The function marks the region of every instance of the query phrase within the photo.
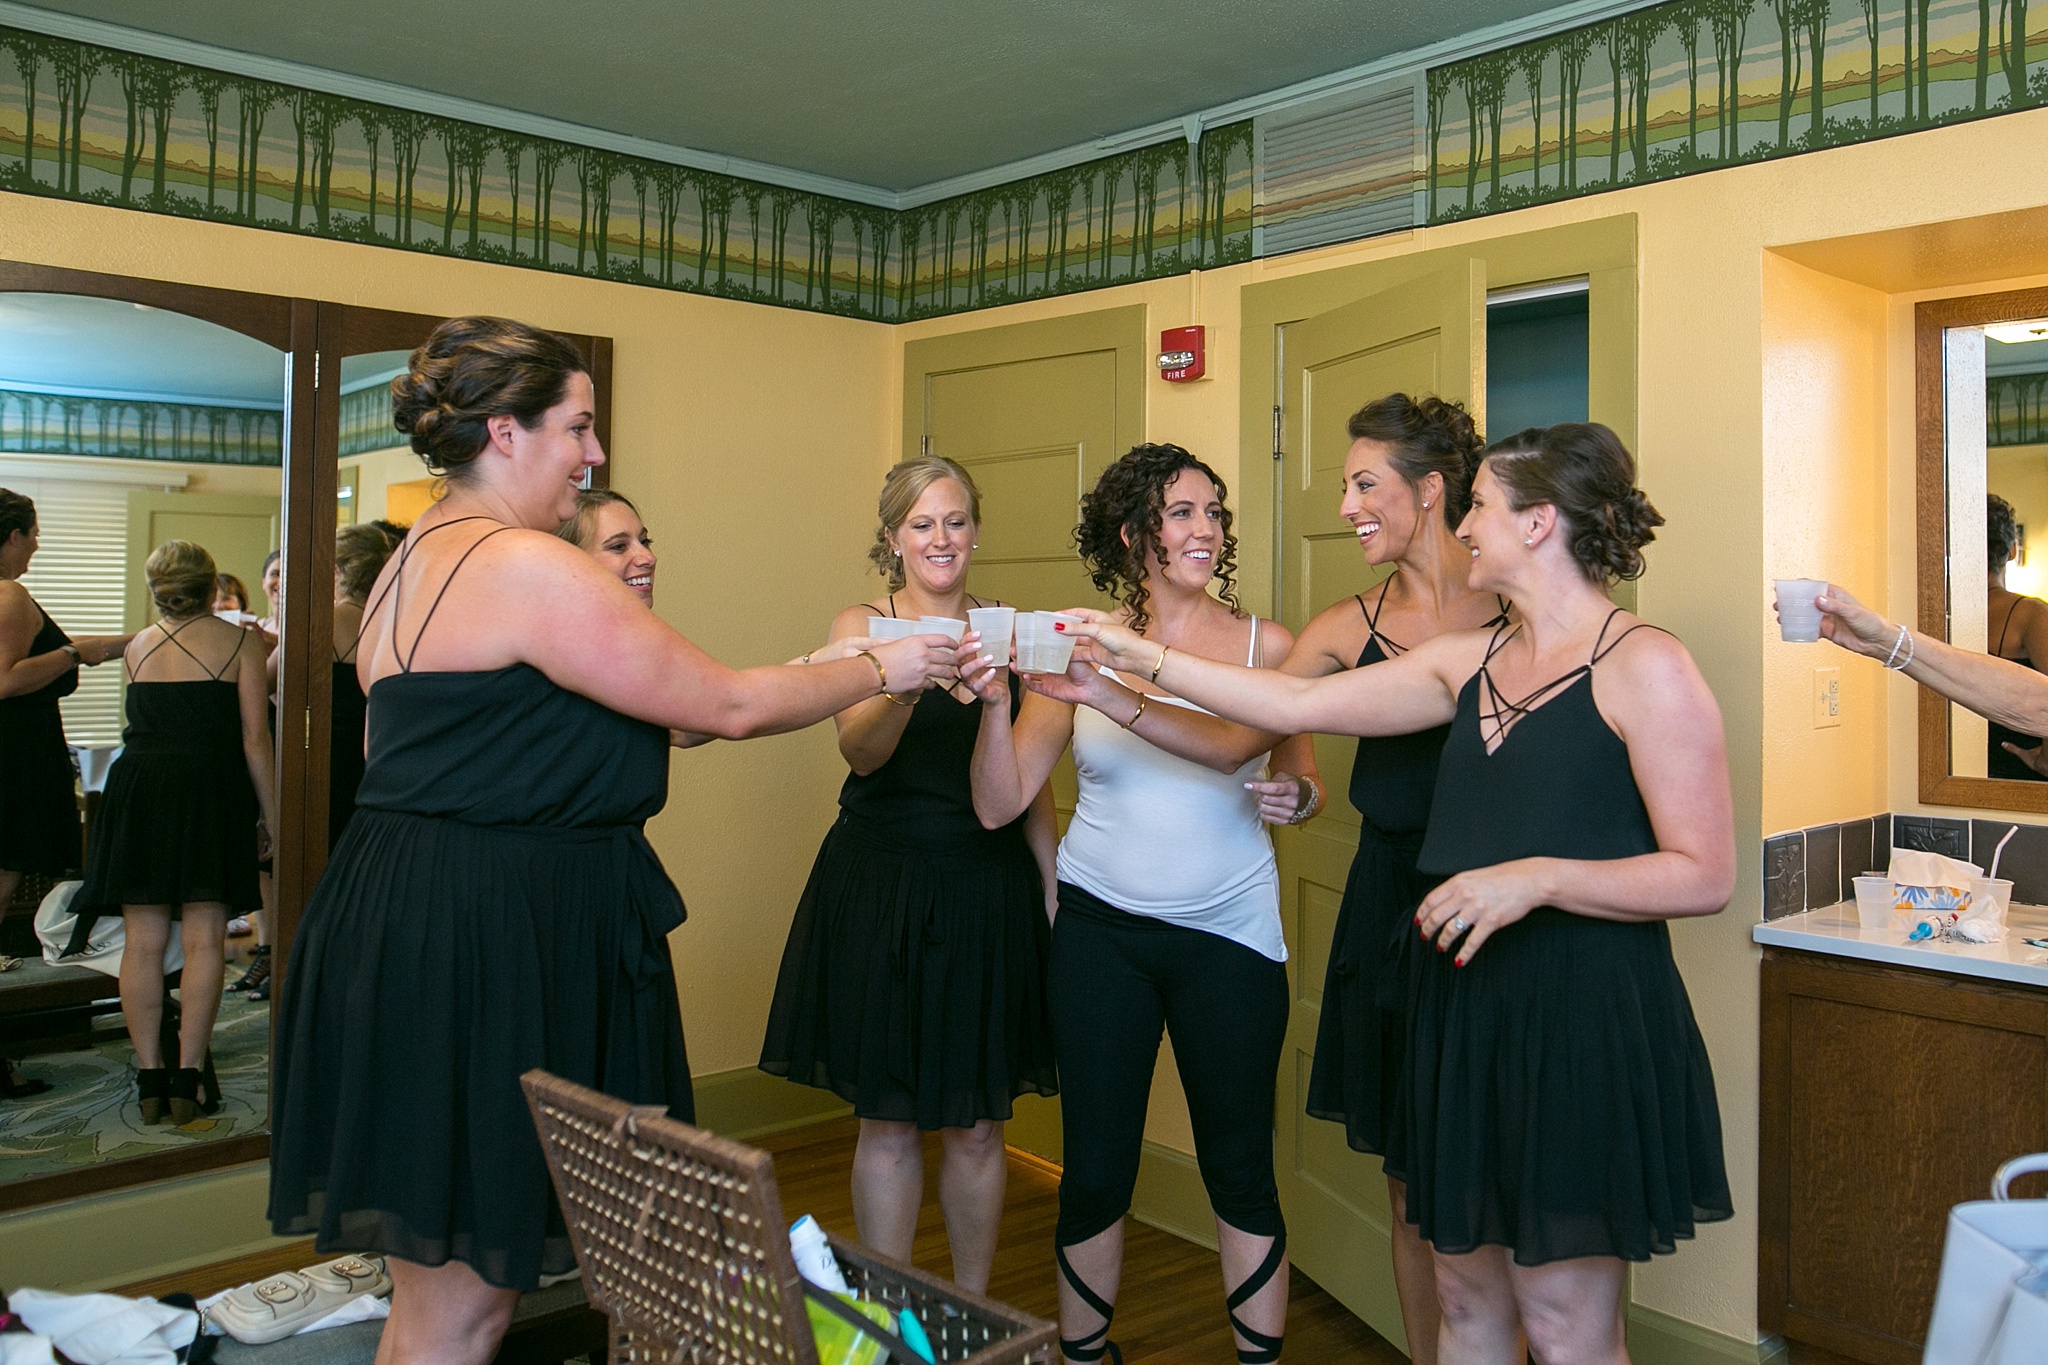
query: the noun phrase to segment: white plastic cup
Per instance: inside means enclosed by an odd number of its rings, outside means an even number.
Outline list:
[[[1079,619],[1052,612],[1038,611],[1026,614],[1020,613],[1016,620],[1017,635],[1018,671],[1029,673],[1065,673],[1070,663],[1076,637],[1057,631],[1055,622],[1073,622]]]
[[[1017,611],[1010,607],[971,608],[967,614],[971,629],[980,634],[983,652],[997,661],[998,666],[1008,667]]]
[[[902,618],[871,616],[867,618],[868,638],[883,640],[903,639],[922,633],[928,633],[918,621]]]
[[[920,628],[915,634],[944,634],[956,644],[963,638],[968,628],[968,622],[954,618],[935,616],[920,616],[917,623]]]
[[[1814,601],[1828,586],[1826,580],[1793,579],[1775,581],[1778,611],[1781,625],[1781,639],[1786,642],[1814,642],[1820,639],[1820,612]]]
[[[1864,929],[1887,929],[1891,927],[1896,903],[1896,893],[1894,884],[1889,877],[1871,874],[1854,877],[1854,891],[1859,924]]]

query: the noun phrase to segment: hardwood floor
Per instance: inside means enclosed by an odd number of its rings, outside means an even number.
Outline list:
[[[1127,1224],[1126,1261],[1113,1334],[1128,1362],[1150,1361],[1168,1365],[1235,1365],[1236,1357],[1225,1315],[1218,1256],[1202,1247],[1132,1220]],[[1057,1209],[1057,1175],[1046,1165],[1011,1152],[1005,1216],[990,1291],[992,1298],[1045,1318],[1056,1318],[1056,1293],[1051,1248]],[[792,1219],[808,1212],[839,1236],[856,1236],[848,1182],[856,1129],[850,1117],[796,1130],[758,1142],[774,1155],[784,1210]],[[1292,1274],[1284,1360],[1300,1362],[1348,1361],[1377,1365],[1403,1365],[1404,1355],[1297,1271]],[[943,1276],[951,1271],[937,1198],[938,1142],[934,1136],[926,1144],[926,1195],[913,1258],[918,1267]]]

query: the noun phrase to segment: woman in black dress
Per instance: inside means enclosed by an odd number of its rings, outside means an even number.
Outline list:
[[[276,828],[263,647],[259,636],[211,615],[216,569],[209,552],[192,542],[172,540],[151,552],[144,573],[159,621],[136,635],[127,649],[127,718],[122,751],[110,770],[75,906],[78,917],[68,952],[81,951],[97,916],[119,910],[126,926],[121,972],[121,1007],[136,1054],[138,1098],[145,1122],[185,1122],[218,1106],[219,1094],[200,1096],[201,1075],[221,997],[226,918],[258,909],[259,827]],[[165,958],[172,920],[179,921],[184,960],[179,989],[179,1058],[167,1067],[161,1045]]]
[[[31,498],[0,488],[0,921],[4,919],[24,873],[63,874],[79,866],[82,848],[73,763],[66,743],[58,701],[76,689],[78,667],[96,665],[120,652],[129,636],[69,638],[19,582],[38,548],[38,520]],[[0,1097],[23,1097],[48,1090],[47,1081],[22,1079],[0,1058]],[[20,959],[0,953],[0,972],[19,969]]]
[[[1361,817],[1360,836],[1333,932],[1306,1108],[1309,1115],[1342,1124],[1352,1149],[1381,1156],[1393,1213],[1393,1266],[1410,1354],[1416,1365],[1434,1365],[1439,1316],[1430,1248],[1405,1216],[1407,1154],[1399,1117],[1406,1093],[1405,1046],[1410,977],[1420,957],[1413,912],[1436,881],[1416,869],[1448,725],[1411,734],[1360,738],[1351,772],[1349,799]],[[1502,613],[1503,599],[1468,587],[1470,554],[1454,533],[1469,508],[1470,486],[1485,447],[1469,415],[1455,402],[1395,393],[1368,403],[1350,418],[1341,516],[1355,528],[1366,563],[1391,570],[1377,587],[1328,607],[1306,625],[1280,671],[1315,678],[1385,662],[1445,632],[1490,626]],[[1322,795],[1311,753],[1303,772],[1259,784],[1265,817],[1276,823],[1297,823],[1314,814]]]
[[[379,1353],[383,1363],[489,1361],[521,1292],[574,1263],[517,1077],[534,1066],[688,1119],[694,1112],[666,934],[682,922],[683,906],[640,829],[665,798],[669,729],[739,738],[796,729],[886,690],[915,692],[956,672],[951,643],[932,635],[878,645],[854,658],[805,668],[726,669],[664,624],[614,576],[551,532],[571,514],[584,471],[601,462],[592,386],[581,355],[566,339],[504,319],[466,318],[442,323],[393,385],[395,423],[449,489],[412,529],[371,595],[356,663],[369,700],[369,757],[355,813],[304,914],[285,976],[276,1073],[270,1219],[280,1235],[315,1233],[319,1249],[387,1254],[396,1290]]]
[[[783,957],[760,1064],[767,1072],[833,1091],[852,1104],[862,1123],[853,1161],[853,1201],[861,1241],[887,1255],[909,1260],[924,1188],[922,1132],[939,1131],[944,1152],[939,1187],[957,1284],[980,1293],[989,1281],[1007,1182],[1003,1126],[1019,1093],[1053,1094],[1057,1086],[1045,991],[1055,830],[1048,788],[1019,819],[991,832],[976,817],[968,778],[981,709],[966,686],[925,692],[904,705],[876,698],[839,714],[839,749],[852,770],[796,912]],[[884,483],[871,559],[891,591],[841,612],[830,627],[835,641],[867,634],[869,616],[965,618],[972,608],[1004,605],[967,592],[967,577],[980,524],[979,492],[964,468],[929,455],[894,466]]]
[[[332,635],[332,680],[330,713],[329,850],[336,846],[353,813],[365,765],[365,728],[368,704],[357,676],[355,656],[368,596],[401,538],[380,521],[341,527],[337,534]]]
[[[1073,629],[1114,666],[1153,669],[1180,694],[1248,724],[1365,735],[1400,734],[1449,724],[1419,870],[1442,880],[1417,910],[1421,935],[1436,948],[1413,977],[1408,1045],[1408,1215],[1435,1250],[1442,1360],[1520,1364],[1523,1332],[1536,1358],[1619,1362],[1626,1263],[1669,1251],[1699,1223],[1732,1216],[1711,1068],[1669,945],[1667,920],[1719,912],[1733,890],[1735,858],[1725,744],[1717,704],[1683,646],[1607,601],[1608,584],[1639,575],[1658,515],[1634,485],[1634,460],[1605,426],[1569,424],[1521,433],[1490,448],[1458,535],[1471,552],[1470,586],[1506,595],[1519,619],[1486,630],[1449,632],[1375,667],[1312,680],[1241,670],[1153,646],[1102,619]]]

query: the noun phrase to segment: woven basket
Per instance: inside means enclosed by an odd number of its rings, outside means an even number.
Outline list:
[[[522,1078],[591,1304],[610,1318],[612,1365],[819,1365],[769,1154],[667,1118],[659,1107],[634,1107],[536,1069]],[[1053,1365],[1056,1327],[832,1236],[832,1250],[855,1294],[915,1314],[931,1340],[938,1362],[968,1365]]]

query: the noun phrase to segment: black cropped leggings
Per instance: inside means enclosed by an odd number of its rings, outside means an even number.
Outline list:
[[[1050,964],[1049,999],[1061,1087],[1064,1151],[1056,1245],[1063,1248],[1087,1241],[1115,1224],[1128,1211],[1137,1176],[1150,1088],[1163,1028],[1170,1034],[1192,1121],[1198,1165],[1214,1211],[1224,1223],[1253,1235],[1279,1237],[1283,1228],[1274,1174],[1273,1104],[1289,1009],[1285,966],[1219,935],[1119,910],[1076,886],[1061,882]]]

